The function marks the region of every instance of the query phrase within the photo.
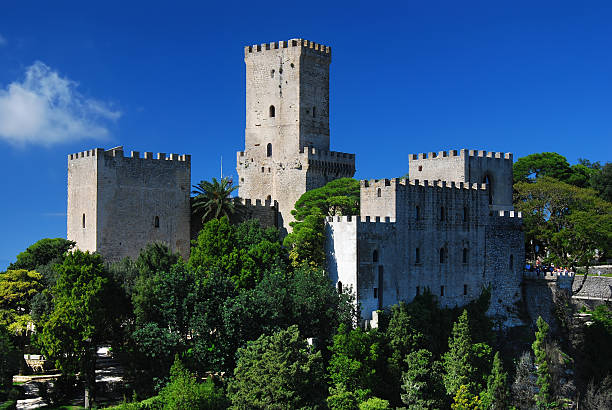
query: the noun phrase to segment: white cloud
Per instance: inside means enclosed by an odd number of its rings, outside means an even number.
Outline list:
[[[86,138],[103,139],[109,137],[108,123],[117,120],[122,114],[118,111],[114,111],[106,104],[100,101],[85,98],[76,89],[77,83],[59,75],[44,63],[38,61],[26,69],[25,77],[22,82],[13,82],[4,90],[0,90],[0,140],[19,145],[30,143],[47,145]]]
[[[0,46],[3,46],[7,44],[7,41],[5,37],[3,37],[0,33]]]

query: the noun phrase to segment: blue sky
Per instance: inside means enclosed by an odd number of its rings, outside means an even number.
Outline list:
[[[192,154],[192,183],[218,175],[221,155],[225,174],[235,174],[235,152],[243,148],[245,79],[243,53],[245,45],[303,37],[333,47],[331,73],[331,149],[356,153],[357,178],[397,177],[407,172],[407,154],[461,148],[514,152],[516,158],[535,152],[557,151],[574,164],[579,157],[609,162],[612,142],[612,2],[540,1],[494,2],[490,1],[316,2],[164,2],[108,1],[100,2],[3,0],[0,4],[0,168],[0,270],[30,244],[43,237],[66,237],[66,155],[86,149],[124,145],[126,150],[185,153]]]

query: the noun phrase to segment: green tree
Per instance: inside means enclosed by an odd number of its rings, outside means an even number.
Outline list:
[[[433,355],[428,350],[422,349],[411,352],[405,357],[406,369],[402,376],[402,388],[401,401],[411,410],[439,409],[443,407],[445,402],[444,398],[446,394],[443,382],[441,367],[439,363],[433,361]]]
[[[325,272],[307,267],[303,267],[293,272],[275,271],[267,272],[254,289],[242,291],[237,297],[227,300],[223,309],[223,313],[226,332],[224,339],[236,350],[249,340],[254,340],[262,334],[269,334],[292,325],[297,325],[301,334],[308,338],[315,338],[318,345],[322,347],[322,354],[327,358],[326,346],[329,345],[336,330],[341,323],[350,324],[357,320],[352,297],[344,293],[338,294]],[[227,348],[232,352],[232,347]]]
[[[464,385],[460,385],[454,397],[453,404],[451,405],[451,409],[456,410],[482,410],[482,402],[477,395],[472,394],[468,386]]]
[[[552,402],[551,391],[551,375],[549,369],[549,361],[546,354],[546,343],[549,332],[549,325],[540,317],[538,317],[537,324],[538,329],[535,334],[536,340],[533,342],[532,347],[534,353],[535,359],[537,379],[537,385],[539,389],[538,393],[536,395],[536,403],[539,408],[545,408]]]
[[[325,244],[324,221],[325,216],[344,215],[359,215],[360,186],[358,181],[351,178],[342,178],[330,182],[322,187],[305,192],[295,204],[295,209],[291,211],[297,221],[289,223],[294,230],[284,239],[284,245],[290,249],[290,257],[293,265],[298,266],[304,263],[314,266],[323,267],[325,258],[324,248]]]
[[[598,192],[599,196],[603,199],[608,202],[612,202],[612,162],[607,162],[600,170],[592,175],[590,182],[590,186]]]
[[[313,214],[316,208],[324,216],[347,215],[359,215],[360,185],[359,181],[351,178],[340,178],[327,183],[325,186],[307,191],[296,202],[292,214],[297,221],[302,221],[308,216]]]
[[[202,223],[215,219],[226,217],[231,220],[242,212],[242,205],[238,198],[232,198],[231,195],[238,187],[233,185],[233,181],[228,177],[224,177],[220,181],[213,177],[211,182],[204,180],[193,186],[192,194],[195,196],[192,203],[193,214],[201,215]]]
[[[456,394],[460,386],[465,385],[473,393],[480,392],[483,387],[484,377],[489,371],[488,365],[490,362],[491,348],[486,344],[482,343],[473,344],[470,330],[467,310],[464,310],[458,320],[453,326],[451,337],[449,339],[449,349],[443,356],[443,363],[445,372],[444,377],[444,384],[448,395],[453,396]]]
[[[52,313],[44,323],[39,336],[39,342],[45,355],[55,359],[56,366],[66,374],[82,373],[92,398],[95,398],[95,350],[99,343],[110,338],[118,331],[117,327],[121,313],[121,308],[115,298],[117,290],[104,266],[100,255],[77,251],[67,254],[62,264],[58,266],[58,276],[56,285],[53,289],[54,305]]]
[[[13,375],[17,373],[19,367],[21,352],[15,348],[11,341],[10,333],[7,329],[0,325],[0,390],[4,390],[10,388],[13,383]]]
[[[493,361],[492,371],[487,380],[487,385],[486,390],[482,395],[482,405],[484,409],[499,410],[506,410],[509,406],[509,395],[507,381],[507,373],[504,372],[501,360],[498,352],[496,352]]]
[[[44,287],[42,275],[40,273],[23,269],[9,270],[0,274],[0,309],[17,310],[25,312],[30,312],[30,303],[34,295],[42,291]]]
[[[249,342],[245,348],[241,348],[238,352],[239,359],[234,374],[234,378],[228,383],[228,395],[232,402],[234,408],[270,409],[303,408],[311,408],[322,404],[325,384],[321,352],[313,353],[309,351],[306,341],[301,338],[297,326],[291,326],[286,330],[282,330],[269,336],[263,335],[255,341]]]
[[[35,270],[39,267],[61,259],[65,253],[71,249],[75,244],[75,242],[60,238],[54,238],[52,239],[46,238],[38,241],[29,247],[23,252],[18,254],[16,262],[9,265],[8,269],[11,270],[23,269],[31,271]]]
[[[534,183],[519,183],[515,185],[516,195],[515,200],[516,208],[523,213],[526,243],[537,243],[541,248],[540,253],[547,252],[551,262],[565,266],[588,266],[597,252],[609,252],[612,241],[612,204],[602,200],[591,189],[582,189],[547,177],[543,177]]]
[[[328,374],[334,388],[330,393],[347,392],[352,392],[360,403],[371,395],[384,391],[385,376],[384,371],[384,357],[383,353],[384,341],[381,334],[376,330],[365,331],[360,328],[351,329],[342,323],[333,339],[333,344],[330,348],[332,354],[328,367]]]
[[[189,264],[194,269],[201,268],[207,271],[216,267],[228,275],[238,288],[253,288],[261,279],[265,271],[278,267],[283,268],[286,264],[287,255],[279,241],[278,231],[274,228],[262,229],[257,220],[250,220],[237,225],[231,225],[228,218],[224,218],[211,220],[204,225],[192,247]]]
[[[164,409],[174,410],[191,409],[203,409],[210,410],[227,408],[228,403],[222,391],[216,387],[211,379],[209,379],[203,383],[199,383],[196,379],[195,375],[188,371],[176,355],[175,359],[170,371],[170,382],[160,391],[159,398]]]
[[[514,183],[531,181],[536,180],[540,177],[545,176],[551,177],[561,181],[566,181],[571,177],[572,172],[566,158],[554,152],[545,152],[532,154],[518,159],[513,166]]]
[[[359,404],[359,410],[384,410],[391,409],[389,401],[376,397],[372,397]]]

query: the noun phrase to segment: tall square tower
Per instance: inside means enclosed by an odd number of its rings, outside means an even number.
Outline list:
[[[143,158],[134,150],[129,157],[124,157],[123,146],[106,151],[100,148],[69,155],[68,166],[67,238],[74,241],[80,250],[100,253],[107,262],[117,261],[127,256],[135,259],[147,244],[157,242],[165,243],[172,252],[179,253],[185,260],[189,257],[190,245],[190,187],[191,159],[189,155],[157,153],[155,160],[152,152],[145,152]]]
[[[245,47],[246,81],[246,111],[245,150],[237,153],[237,170],[239,177],[239,196],[246,199],[274,200],[278,202],[279,215],[277,225],[290,231],[289,222],[294,221],[290,212],[301,195],[308,190],[319,187],[334,179],[354,176],[354,155],[330,151],[329,106],[329,66],[331,62],[331,48],[307,40],[293,39],[292,40]]]

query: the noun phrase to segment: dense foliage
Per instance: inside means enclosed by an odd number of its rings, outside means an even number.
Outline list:
[[[310,190],[303,194],[295,204],[292,214],[296,220],[290,224],[294,231],[284,238],[284,244],[288,249],[293,266],[298,266],[304,263],[314,266],[323,267],[325,258],[324,247],[325,243],[324,220],[325,216],[344,215],[359,215],[360,186],[358,181],[351,178],[341,178],[330,182],[322,187]]]

